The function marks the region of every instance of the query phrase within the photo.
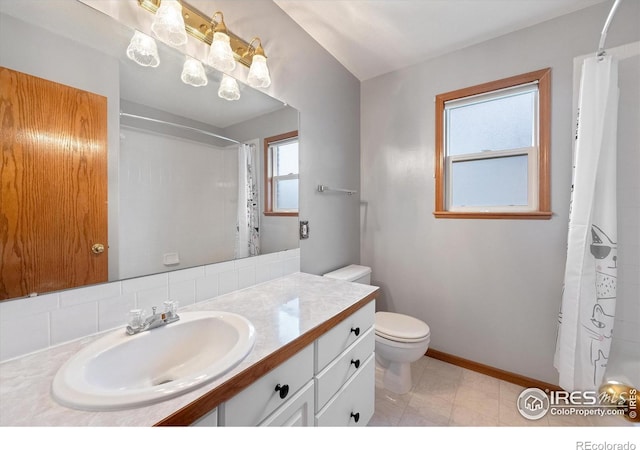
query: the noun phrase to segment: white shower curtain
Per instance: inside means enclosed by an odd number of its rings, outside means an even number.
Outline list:
[[[597,389],[601,383],[608,360],[613,328],[616,298],[617,264],[616,173],[616,143],[618,92],[617,81],[617,61],[610,56],[594,57],[585,59],[582,68],[578,110],[578,120],[574,146],[573,181],[570,209],[567,258],[554,365],[559,370],[559,386],[568,391]]]
[[[256,145],[252,144],[240,144],[238,151],[238,198],[237,225],[235,254],[236,258],[242,258],[252,256],[256,256],[260,254],[259,212],[259,192],[257,188],[258,164],[256,157]]]

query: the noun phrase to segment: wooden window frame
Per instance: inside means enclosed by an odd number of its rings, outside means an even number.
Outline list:
[[[433,214],[437,218],[497,219],[550,219],[553,214],[550,207],[550,136],[551,114],[551,68],[547,68],[442,94],[436,95],[435,116],[435,210]],[[538,102],[539,118],[538,141],[538,207],[536,211],[516,212],[500,212],[450,211],[446,209],[446,171],[445,130],[445,106],[446,102],[509,88],[533,82],[538,82]]]
[[[273,182],[271,166],[271,159],[269,153],[269,148],[272,143],[286,140],[296,138],[298,137],[298,130],[274,136],[268,137],[264,139],[264,210],[264,216],[298,217],[299,212],[285,212],[273,211]]]

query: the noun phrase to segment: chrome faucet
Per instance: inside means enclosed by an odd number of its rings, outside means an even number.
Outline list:
[[[130,318],[129,323],[126,328],[126,332],[128,335],[132,335],[178,321],[180,318],[177,312],[177,303],[173,301],[168,301],[164,302],[165,312],[158,313],[156,312],[157,308],[152,306],[152,314],[146,318],[143,319],[142,315],[143,311],[138,309],[130,311]]]

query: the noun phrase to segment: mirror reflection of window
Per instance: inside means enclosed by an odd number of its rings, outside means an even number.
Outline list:
[[[298,215],[298,180],[299,176],[298,155],[298,141],[297,130],[286,134],[265,138],[265,215],[280,215],[285,216]]]

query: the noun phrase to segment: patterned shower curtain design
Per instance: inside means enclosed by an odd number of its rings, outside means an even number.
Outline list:
[[[238,151],[238,198],[237,225],[235,254],[236,258],[242,258],[252,256],[256,256],[260,254],[259,209],[259,192],[257,188],[258,164],[256,157],[256,146],[253,144],[240,144]]]
[[[618,103],[617,62],[611,56],[587,57],[582,66],[577,127],[574,146],[573,182],[571,198],[568,237],[567,258],[554,365],[558,370],[560,387],[568,391],[581,390],[595,390],[601,384],[609,356],[615,315],[617,267],[616,160],[617,107]]]

